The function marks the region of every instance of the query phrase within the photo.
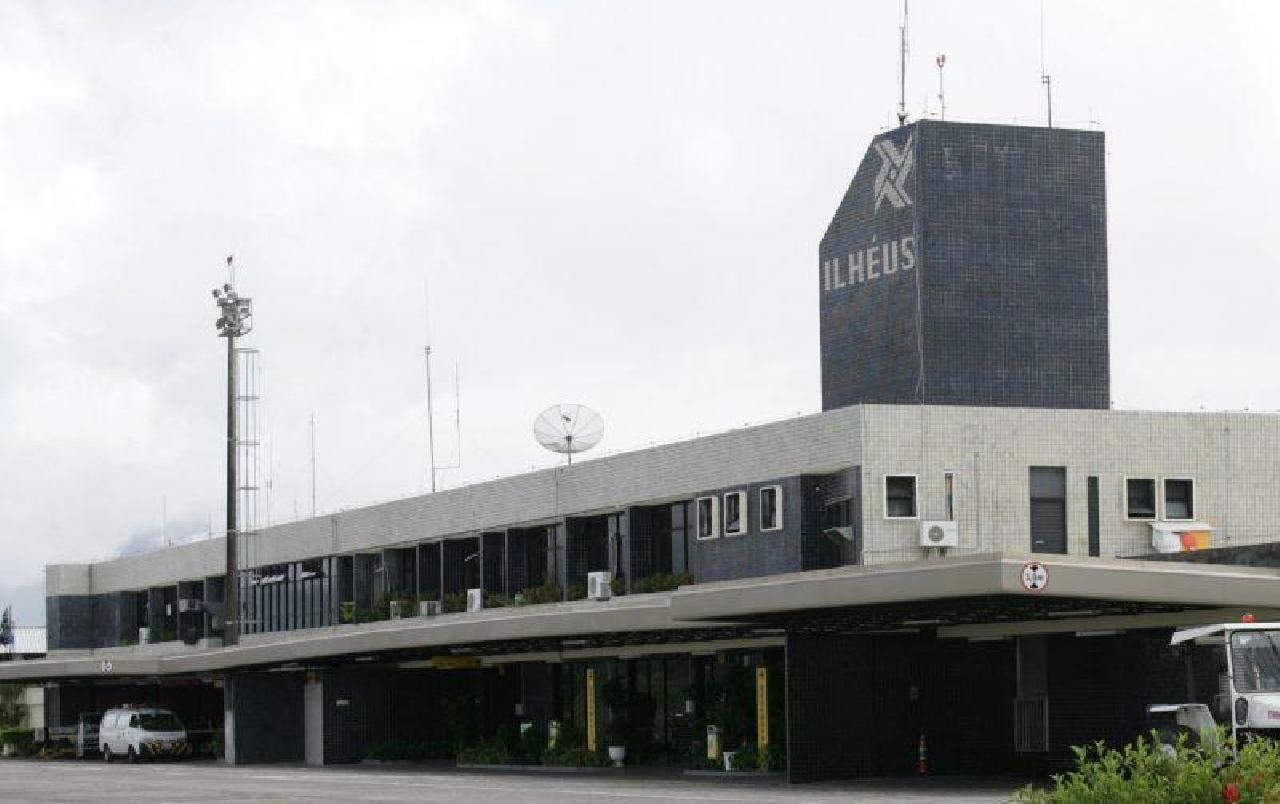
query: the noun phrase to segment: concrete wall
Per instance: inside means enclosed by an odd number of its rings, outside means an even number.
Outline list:
[[[922,519],[943,519],[943,474],[956,472],[956,504],[962,552],[1029,552],[1029,470],[1031,466],[1066,467],[1068,553],[1088,556],[1087,476],[1099,477],[1101,557],[1130,556],[1151,552],[1149,524],[1125,519],[1125,477],[1194,478],[1196,520],[1215,526],[1214,547],[1275,541],[1280,529],[1280,415],[1240,413],[1173,413],[1126,411],[1078,411],[920,406],[869,406],[864,409],[863,507],[867,563],[918,559],[918,521],[884,519],[884,475],[917,474]]]
[[[1123,518],[1125,477],[1190,477],[1196,482],[1196,518],[1218,528],[1215,547],[1274,540],[1280,518],[1280,415],[1249,413],[1181,413],[918,406],[860,406],[511,478],[268,529],[261,541],[265,561],[299,560],[376,545],[390,546],[414,539],[477,535],[482,529],[561,520],[564,515],[624,511],[628,506],[691,499],[706,490],[754,489],[770,479],[829,474],[862,465],[858,503],[865,563],[919,559],[918,521],[884,519],[884,475],[892,473],[918,474],[922,518],[942,518],[942,476],[953,470],[962,552],[1029,550],[1029,467],[1066,467],[1068,552],[1087,556],[1087,476],[1100,477],[1101,556],[1134,555],[1149,552],[1150,526]],[[96,564],[50,567],[48,595],[66,600],[67,625],[60,625],[64,603],[50,602],[50,648],[91,645],[91,618],[77,608],[76,595],[138,589],[217,574],[223,557],[219,539]],[[722,536],[717,545],[690,543],[696,574],[703,578],[785,570],[790,542],[750,533],[735,546]],[[567,558],[561,551],[554,563],[563,574]],[[786,493],[788,509],[797,495]],[[753,520],[754,496],[747,505]]]
[[[635,503],[686,498],[700,490],[856,465],[859,409],[851,408],[708,436],[692,440],[444,491],[436,494],[393,501],[265,529],[257,544],[261,563],[269,564],[447,537],[475,535],[482,531],[560,520],[566,515],[622,510]],[[91,565],[57,565],[49,569],[47,595],[138,589],[219,574],[224,562],[224,540],[216,538]],[[75,575],[74,586],[65,576]]]

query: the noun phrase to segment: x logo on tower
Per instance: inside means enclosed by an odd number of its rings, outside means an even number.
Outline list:
[[[903,148],[899,150],[891,140],[885,139],[875,143],[874,148],[882,160],[879,171],[874,182],[875,208],[878,211],[882,201],[887,199],[896,210],[912,204],[912,200],[906,190],[906,182],[912,168],[914,159],[912,145],[913,137],[909,136]]]

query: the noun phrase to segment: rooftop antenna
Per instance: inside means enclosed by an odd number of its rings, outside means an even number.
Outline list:
[[[908,0],[902,0],[901,14],[899,30],[900,35],[899,82],[900,96],[897,114],[899,125],[904,125],[907,117],[905,98],[905,74],[908,51],[907,36]]]
[[[315,417],[314,412],[310,414],[309,424],[310,434],[310,458],[311,480],[311,515],[313,519],[316,515],[316,450],[315,427]],[[296,510],[296,500],[295,502],[295,512]]]
[[[437,489],[435,452],[434,445],[434,425],[432,387],[430,332],[429,313],[429,298],[427,278],[424,274],[423,280],[424,288],[424,306],[426,330],[426,342],[424,349],[426,380],[426,395],[427,413],[430,490],[434,494]]]
[[[946,116],[945,96],[944,87],[943,75],[946,58],[946,54],[939,54],[935,59],[938,70],[938,87],[939,85],[938,97],[940,104],[940,119],[945,120]]]
[[[547,450],[566,455],[570,466],[574,454],[584,452],[596,446],[604,435],[604,418],[589,407],[577,404],[560,404],[551,406],[540,413],[534,421],[533,430],[536,440]]]
[[[1047,114],[1047,127],[1053,128],[1052,105],[1052,78],[1046,71],[1045,46],[1045,7],[1044,0],[1040,0],[1040,80],[1045,89]]]

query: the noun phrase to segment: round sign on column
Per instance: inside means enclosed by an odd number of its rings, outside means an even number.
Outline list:
[[[1032,592],[1041,592],[1047,587],[1049,580],[1049,574],[1046,566],[1038,562],[1029,562],[1022,567],[1020,577],[1021,583],[1025,590]]]

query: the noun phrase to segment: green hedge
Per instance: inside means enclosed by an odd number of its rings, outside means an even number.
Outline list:
[[[0,729],[0,746],[7,745],[13,745],[18,756],[30,756],[35,753],[34,738],[34,730],[26,728],[9,727]]]
[[[1171,753],[1150,739],[1142,738],[1119,749],[1109,748],[1100,742],[1090,746],[1074,748],[1077,770],[1052,777],[1052,784],[1047,790],[1028,786],[1018,791],[1014,800],[1026,804],[1091,804],[1095,802],[1113,802],[1117,804],[1205,804],[1227,802],[1280,802],[1280,747],[1270,739],[1246,740],[1233,760],[1228,747],[1229,736],[1224,729],[1216,746],[1191,747],[1183,735]]]

